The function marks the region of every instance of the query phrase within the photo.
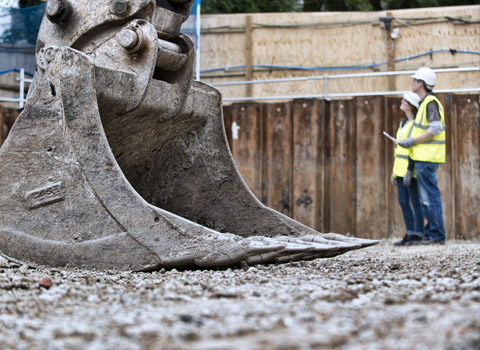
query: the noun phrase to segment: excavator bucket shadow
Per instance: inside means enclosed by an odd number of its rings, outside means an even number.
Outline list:
[[[250,191],[236,168],[225,137],[220,93],[212,87],[192,80],[194,50],[189,38],[177,32],[193,1],[130,1],[125,11],[118,0],[113,8],[104,2],[49,0],[37,43],[37,70],[27,103],[0,151],[0,254],[10,260],[30,265],[64,266],[137,271],[174,267],[203,266],[208,267],[234,265],[244,261],[248,264],[278,263],[329,257],[376,244],[376,240],[361,239],[334,234],[322,234],[262,204]]]

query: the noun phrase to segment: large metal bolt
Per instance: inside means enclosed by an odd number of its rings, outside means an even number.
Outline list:
[[[124,15],[128,10],[129,6],[128,1],[120,0],[113,2],[113,8],[112,6],[113,12],[114,14],[119,15]]]
[[[136,31],[126,28],[122,30],[118,33],[117,33],[115,37],[119,45],[126,49],[128,52],[136,51],[135,48],[143,46],[139,42],[139,38],[136,32]]]
[[[44,52],[44,57],[47,62],[51,62],[54,58],[55,54],[55,49],[52,47],[48,47]]]
[[[48,0],[48,2],[46,6],[46,14],[48,19],[53,23],[59,23],[66,20],[69,14],[69,8],[67,3],[63,0]]]
[[[60,15],[63,9],[63,5],[61,1],[59,0],[49,0],[46,6],[46,12],[48,16],[52,17],[56,17]]]

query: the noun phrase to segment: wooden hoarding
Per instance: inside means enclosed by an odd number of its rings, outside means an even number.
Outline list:
[[[393,143],[381,134],[385,130],[393,136],[405,114],[399,109],[401,98],[372,97],[330,101],[305,99],[278,104],[255,104],[249,109],[248,104],[234,105],[228,110],[232,113],[238,113],[243,117],[229,116],[233,120],[246,119],[245,111],[252,111],[252,117],[261,119],[261,126],[248,118],[250,124],[264,131],[250,133],[248,137],[240,135],[231,141],[231,147],[242,174],[243,162],[249,163],[246,183],[262,194],[259,198],[267,205],[288,215],[305,224],[323,232],[350,233],[359,237],[373,238],[402,237],[406,231],[395,188],[390,182],[393,160]],[[447,135],[447,163],[439,166],[438,181],[442,197],[445,226],[448,238],[480,239],[480,220],[477,212],[480,201],[480,189],[478,179],[480,175],[480,115],[478,94],[463,95],[442,94],[438,96],[445,108]],[[238,156],[235,150],[242,149],[239,143],[246,139],[255,154],[262,153],[263,162],[256,161],[252,163],[249,157]],[[260,151],[260,141],[251,140],[252,135],[262,138]],[[240,126],[239,134],[248,132]],[[261,118],[257,112],[262,109]]]

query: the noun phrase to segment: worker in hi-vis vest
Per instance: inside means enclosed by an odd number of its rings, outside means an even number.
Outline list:
[[[419,197],[416,175],[413,165],[413,161],[409,157],[409,150],[395,144],[393,168],[391,178],[392,184],[397,187],[397,191],[398,201],[401,208],[406,229],[406,234],[402,240],[394,243],[395,246],[409,245],[412,235],[422,234],[424,227],[424,216]],[[405,113],[405,117],[400,123],[396,135],[396,140],[402,140],[410,136],[412,130],[415,117],[419,107],[420,97],[414,92],[404,93],[399,109]]]
[[[415,118],[411,133],[406,139],[398,142],[399,146],[409,149],[409,157],[413,160],[417,178],[420,198],[427,223],[422,232],[411,236],[409,244],[444,244],[446,237],[443,218],[443,211],[440,192],[437,182],[437,170],[440,163],[445,163],[446,154],[445,133],[445,119],[443,106],[431,90],[436,83],[436,74],[429,68],[423,67],[414,72],[412,84],[412,91],[418,94],[421,99],[418,111]]]

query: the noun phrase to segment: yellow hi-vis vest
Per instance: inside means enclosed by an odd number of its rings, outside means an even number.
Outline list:
[[[395,177],[404,177],[407,171],[408,167],[409,149],[406,149],[396,144],[395,143],[394,156],[393,173]],[[406,122],[402,129],[401,123],[397,131],[396,136],[397,140],[402,140],[406,138],[411,134],[413,126],[414,121],[412,120]],[[416,177],[415,169],[413,172],[413,177]]]
[[[412,159],[416,161],[424,161],[438,163],[445,163],[446,157],[446,142],[445,144],[446,134],[444,129],[443,131],[432,139],[424,143],[420,143],[410,148],[410,152],[409,154]],[[444,110],[439,100],[434,95],[427,95],[420,105],[414,121],[411,137],[415,138],[423,134],[428,130],[427,111],[427,105],[434,100],[437,103],[440,116],[440,121],[445,130]]]

